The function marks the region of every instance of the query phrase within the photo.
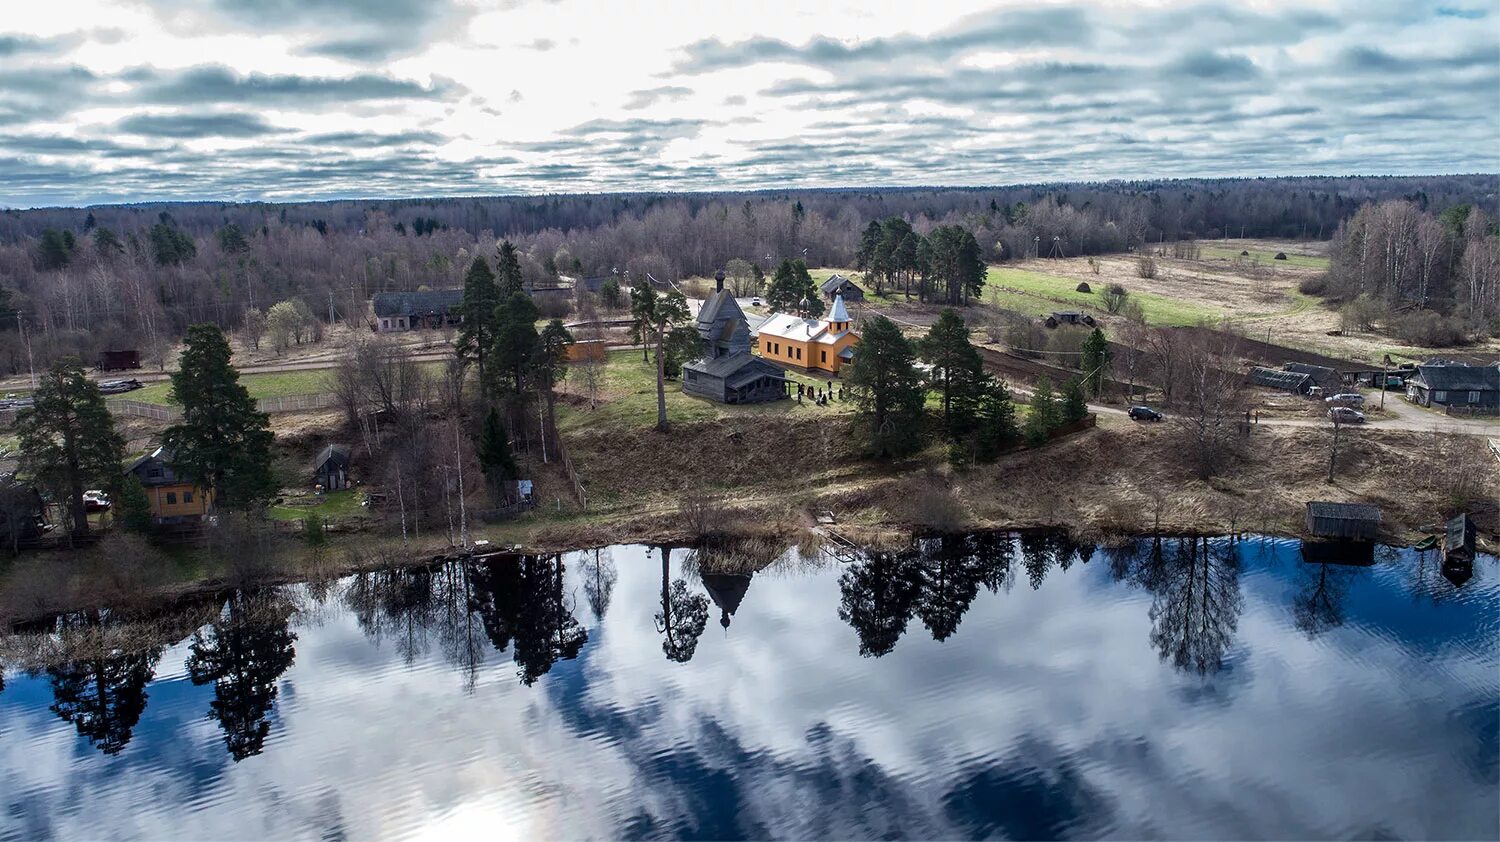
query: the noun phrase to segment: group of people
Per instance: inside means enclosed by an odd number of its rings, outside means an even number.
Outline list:
[[[841,384],[836,391],[831,383],[825,388],[799,383],[795,385],[797,389],[797,399],[800,405],[805,398],[812,401],[816,406],[827,406],[829,402],[835,399],[842,400],[844,396],[844,389]]]

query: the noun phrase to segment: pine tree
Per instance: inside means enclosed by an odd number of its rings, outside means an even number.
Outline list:
[[[784,260],[778,267],[766,292],[766,303],[771,310],[777,312],[797,312],[803,310],[803,301],[807,302],[808,315],[815,317],[822,314],[823,304],[819,290],[813,282],[805,264],[800,260]]]
[[[20,454],[19,469],[68,504],[73,534],[82,535],[89,531],[83,494],[91,488],[115,488],[121,477],[125,440],[116,430],[98,385],[85,375],[81,364],[76,358],[68,357],[54,364],[39,380],[31,408],[22,411],[15,422]]]
[[[502,371],[509,376],[509,383],[503,388],[519,396],[523,391],[527,372],[537,351],[539,337],[535,324],[540,314],[535,304],[525,292],[517,291],[502,299],[496,311],[495,330],[491,352],[492,367],[491,380],[500,378]]]
[[[38,245],[37,264],[40,269],[49,271],[64,268],[71,261],[73,250],[69,237],[64,236],[70,232],[65,232],[54,229],[47,229],[42,233]]]
[[[124,528],[131,531],[144,534],[150,532],[152,527],[152,514],[149,500],[144,487],[136,476],[128,474],[120,484],[112,500],[114,514]]]
[[[655,349],[658,420],[657,429],[662,432],[668,431],[669,425],[666,413],[665,392],[667,337],[690,318],[691,313],[684,295],[675,289],[658,296],[650,286],[638,286],[632,293],[632,312],[636,319],[636,330],[643,344],[652,343]]]
[[[512,455],[505,427],[496,408],[491,407],[484,420],[477,446],[477,456],[482,470],[493,487],[498,489],[501,483],[515,478],[518,473],[516,464]]]
[[[485,383],[485,354],[493,340],[496,329],[496,313],[500,298],[494,275],[484,257],[475,257],[466,274],[463,291],[463,321],[456,339],[456,353],[460,360],[473,360],[477,365],[480,382]]]
[[[1010,393],[1004,383],[993,378],[987,378],[979,404],[979,420],[975,440],[975,455],[981,461],[992,461],[1002,450],[1016,441],[1021,436],[1016,422],[1015,409]]]
[[[941,394],[944,423],[952,436],[971,419],[980,384],[978,375],[982,373],[982,361],[970,338],[971,332],[960,315],[951,308],[943,311],[919,344],[922,359],[932,366],[932,384]],[[955,397],[960,402],[959,411],[965,418],[955,418]]]
[[[227,508],[254,508],[268,500],[277,489],[270,467],[270,448],[273,438],[266,415],[258,410],[230,361],[231,351],[223,333],[214,325],[202,324],[188,327],[179,371],[171,375],[172,399],[182,407],[182,421],[167,428],[163,439],[174,469],[215,492],[217,504]]]
[[[524,291],[524,281],[520,265],[518,249],[510,240],[503,240],[497,248],[496,279],[498,297],[502,301],[512,294]]]
[[[1037,445],[1045,443],[1053,430],[1061,423],[1061,412],[1054,392],[1049,379],[1044,376],[1038,380],[1029,405],[1030,409],[1025,422],[1025,435],[1030,444]]]
[[[1061,416],[1063,422],[1068,423],[1079,421],[1086,417],[1088,413],[1088,409],[1081,381],[1077,378],[1070,378],[1064,386],[1062,393]]]
[[[1094,396],[1102,394],[1112,358],[1112,351],[1102,330],[1096,327],[1081,346],[1082,355],[1081,359],[1085,382]]]
[[[545,403],[547,414],[547,428],[555,440],[556,435],[555,418],[555,383],[566,376],[568,368],[566,356],[567,346],[575,341],[560,319],[551,319],[539,335],[536,353],[532,364],[534,381]]]
[[[889,457],[907,454],[919,449],[923,441],[922,420],[925,392],[915,362],[915,350],[896,325],[884,316],[876,316],[866,327],[857,353],[847,376],[861,420],[866,427],[870,450],[876,456]]]

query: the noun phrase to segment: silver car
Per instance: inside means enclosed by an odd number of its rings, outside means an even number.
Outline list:
[[[1340,393],[1325,398],[1325,402],[1330,406],[1349,407],[1360,407],[1364,405],[1364,400],[1363,396],[1357,393]]]
[[[1348,423],[1363,424],[1366,420],[1366,416],[1362,413],[1354,409],[1346,407],[1333,407],[1328,413],[1329,419],[1339,424]]]

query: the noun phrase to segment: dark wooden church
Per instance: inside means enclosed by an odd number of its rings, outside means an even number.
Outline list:
[[[683,392],[729,404],[764,402],[788,398],[787,382],[784,370],[751,352],[748,322],[732,293],[724,290],[722,270],[716,274],[716,290],[704,303],[695,325],[702,342],[702,357],[683,366]]]

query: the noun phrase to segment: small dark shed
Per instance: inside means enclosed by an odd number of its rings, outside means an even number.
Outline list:
[[[322,486],[327,491],[346,489],[349,485],[350,447],[339,444],[331,444],[322,450],[314,462],[313,473],[315,483]]]
[[[1367,504],[1309,501],[1306,505],[1306,530],[1315,537],[1351,540],[1372,541],[1377,537],[1382,521],[1381,510],[1376,506]]]
[[[1095,318],[1085,313],[1077,311],[1058,311],[1050,314],[1043,321],[1046,327],[1055,328],[1063,324],[1078,325],[1093,327],[1096,323]]]
[[[1255,385],[1270,388],[1280,389],[1301,395],[1306,395],[1314,384],[1314,379],[1309,375],[1304,373],[1254,366],[1248,376],[1249,381]]]
[[[1465,563],[1474,561],[1476,548],[1476,530],[1473,523],[1466,514],[1460,514],[1447,522],[1444,546],[1444,557],[1446,563]]]
[[[135,369],[141,368],[139,351],[133,350],[107,350],[100,352],[96,365],[99,370],[104,371]]]

